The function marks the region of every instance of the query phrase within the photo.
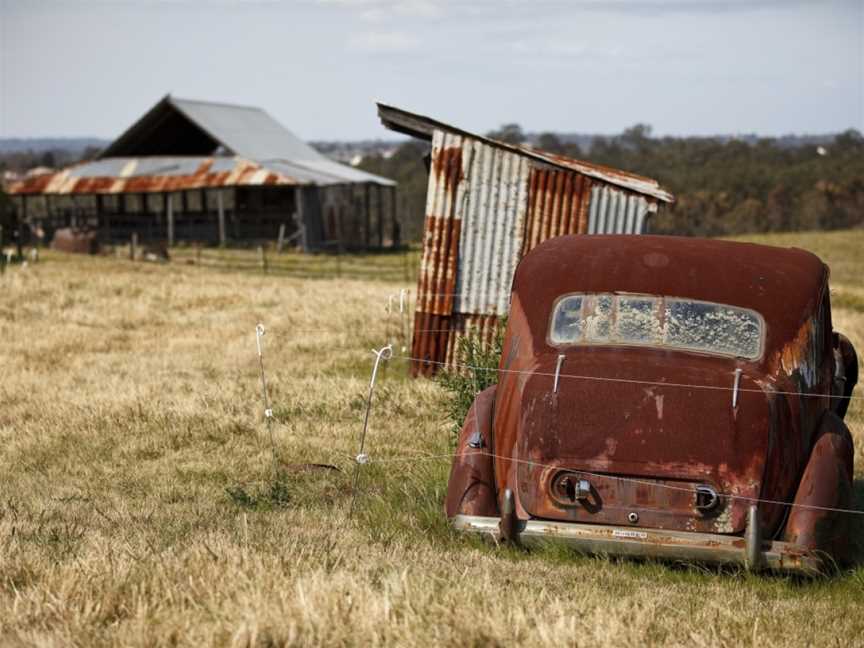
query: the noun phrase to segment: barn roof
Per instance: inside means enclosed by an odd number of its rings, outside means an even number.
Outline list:
[[[54,193],[67,194],[135,191],[158,191],[205,186],[226,186],[234,184],[233,179],[243,177],[242,184],[323,185],[366,183],[395,186],[392,180],[356,169],[331,160],[304,142],[260,108],[176,98],[168,94],[110,144],[95,161],[73,166],[51,175],[25,179],[10,186],[10,194]],[[224,174],[218,175],[212,171],[218,167]]]

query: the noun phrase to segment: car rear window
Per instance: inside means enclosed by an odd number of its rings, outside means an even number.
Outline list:
[[[558,299],[552,313],[549,338],[552,345],[589,345],[618,344],[670,348],[757,360],[762,354],[764,327],[763,317],[754,311],[727,305],[672,297],[604,293],[600,294],[567,294]]]

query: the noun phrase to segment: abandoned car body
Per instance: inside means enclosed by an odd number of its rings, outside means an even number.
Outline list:
[[[651,236],[565,236],[546,241],[521,260],[514,277],[510,313],[496,385],[478,395],[463,424],[448,486],[446,512],[455,528],[519,542],[556,538],[583,552],[726,563],[802,572],[820,570],[828,560],[843,560],[849,515],[835,510],[851,508],[853,443],[843,420],[857,377],[857,357],[848,339],[832,331],[827,268],[816,256],[804,251],[721,241]]]

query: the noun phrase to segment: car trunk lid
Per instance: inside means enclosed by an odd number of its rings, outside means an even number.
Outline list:
[[[554,381],[558,356],[544,356],[523,385],[519,434],[515,446],[517,490],[521,504],[532,517],[720,533],[737,533],[745,527],[748,498],[758,498],[768,450],[768,434],[764,424],[770,404],[766,395],[748,374],[742,372],[733,408],[736,362],[695,357],[693,364],[682,363],[681,353],[675,360],[674,380],[670,379],[668,352],[624,356],[611,350],[565,356],[556,392]],[[720,496],[715,506],[703,507],[712,491]],[[587,482],[589,492],[578,499],[579,479]]]

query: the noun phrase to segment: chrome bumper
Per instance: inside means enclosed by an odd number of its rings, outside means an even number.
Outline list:
[[[754,571],[764,569],[811,575],[819,574],[822,564],[818,557],[790,543],[776,541],[762,542],[756,534],[747,534],[743,537],[701,533],[535,520],[515,521],[511,540],[527,545],[549,542],[563,542],[580,553],[651,558],[675,561],[742,565]],[[452,526],[459,531],[484,535],[497,541],[505,539],[499,526],[502,518],[458,515],[451,520]]]

